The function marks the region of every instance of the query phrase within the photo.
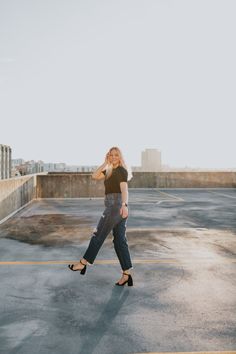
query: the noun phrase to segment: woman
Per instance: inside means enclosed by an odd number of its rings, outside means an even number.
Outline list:
[[[73,271],[80,271],[81,274],[85,274],[87,263],[93,264],[98,252],[110,231],[113,230],[113,239],[114,247],[122,269],[122,275],[116,285],[121,286],[128,284],[128,286],[133,286],[133,280],[130,271],[132,265],[126,235],[126,224],[128,217],[128,186],[127,181],[132,178],[132,173],[128,171],[122,155],[121,150],[117,147],[112,147],[106,155],[104,163],[92,174],[92,178],[98,180],[104,179],[105,191],[105,196],[104,203],[106,208],[98,223],[96,230],[91,237],[89,245],[82,259],[77,263],[67,266]]]

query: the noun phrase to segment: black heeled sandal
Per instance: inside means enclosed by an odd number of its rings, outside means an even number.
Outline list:
[[[70,265],[68,265],[69,269],[73,271],[80,271],[80,274],[84,275],[85,274],[87,265],[81,262],[81,261],[80,259],[80,263],[85,266],[81,269],[72,269],[74,268],[74,264]]]
[[[119,282],[115,283],[115,285],[122,286],[124,286],[127,282],[128,286],[133,286],[133,280],[131,274],[126,274],[128,273],[123,272],[123,274],[128,275],[128,279],[124,282],[120,284]]]

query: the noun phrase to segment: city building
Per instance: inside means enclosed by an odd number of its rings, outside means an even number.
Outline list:
[[[17,158],[19,159],[12,159],[12,167],[15,167],[20,165],[24,163],[24,160],[21,158]]]
[[[87,165],[67,165],[65,171],[70,172],[91,172],[97,169],[98,167],[99,166]]]
[[[45,163],[43,164],[44,172],[62,172],[66,170],[66,164],[64,163]]]
[[[37,162],[33,160],[29,160],[31,161],[25,161],[22,163],[18,165],[15,165],[15,170],[21,174],[19,175],[25,175],[39,173],[44,171],[43,166],[43,161],[39,161]],[[16,171],[15,174],[16,176]]]
[[[11,161],[12,151],[11,147],[6,145],[0,144],[0,179],[6,179],[11,178]]]
[[[146,172],[157,172],[161,171],[161,151],[157,149],[145,149],[145,151],[142,151],[141,161],[141,171]]]

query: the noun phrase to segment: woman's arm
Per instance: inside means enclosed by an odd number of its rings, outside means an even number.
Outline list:
[[[106,166],[106,163],[105,162],[95,170],[92,175],[92,179],[101,180],[99,179],[104,179],[105,177],[105,176],[102,172]]]
[[[109,162],[109,156],[110,156],[109,152],[108,152],[105,157],[105,160],[103,164],[97,168],[98,169],[94,171],[92,175],[92,179],[101,180],[99,179],[104,179],[105,177],[105,176],[102,172],[102,171],[106,166]]]
[[[128,204],[128,186],[127,182],[120,182],[120,186],[122,197],[122,203],[124,203]],[[124,219],[125,218],[128,216],[128,207],[124,205],[123,204],[120,210],[120,213]]]

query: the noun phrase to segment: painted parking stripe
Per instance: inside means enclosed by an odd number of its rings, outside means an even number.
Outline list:
[[[236,199],[236,196],[227,195],[223,193],[215,192],[209,190],[208,192],[214,194],[222,196],[229,198]]]
[[[212,262],[215,263],[216,261],[213,257],[212,259],[208,258],[196,258],[186,259],[186,258],[182,260],[172,259],[134,259],[132,262],[135,264],[173,264],[194,263],[198,263],[196,262],[204,263],[204,262],[208,263]],[[53,261],[2,261],[0,262],[0,266],[3,265],[48,265],[67,264],[76,263],[79,261],[77,260],[57,260]],[[93,263],[96,264],[119,264],[119,260],[98,260]],[[217,264],[228,263],[236,263],[236,259],[231,259],[233,258],[227,259],[226,258],[221,260],[217,260]]]
[[[174,199],[178,201],[185,201],[183,198],[175,196],[175,195],[167,193],[162,191],[158,191],[159,193],[165,196],[167,196],[172,199]]]
[[[76,263],[79,261],[77,260],[70,260],[64,261],[65,260],[61,261],[4,261],[0,262],[0,265],[36,265],[63,264],[67,264]],[[179,261],[174,259],[161,259],[157,260],[134,260],[131,262],[138,264],[144,264],[149,263],[153,264],[158,263],[168,263],[166,264],[173,263],[179,263]],[[117,260],[99,260],[94,262],[94,264],[117,264],[120,262]]]
[[[200,351],[196,352],[151,352],[133,353],[136,354],[236,354],[236,351]]]

